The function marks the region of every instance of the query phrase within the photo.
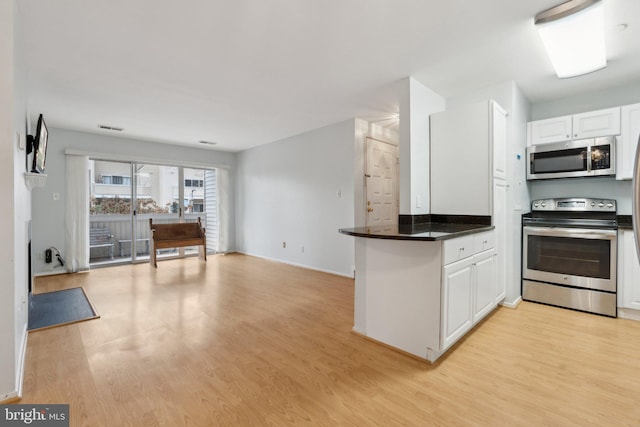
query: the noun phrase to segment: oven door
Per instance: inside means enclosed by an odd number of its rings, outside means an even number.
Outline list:
[[[616,230],[604,230],[524,226],[523,231],[523,278],[571,286],[612,292],[616,292],[617,234]]]

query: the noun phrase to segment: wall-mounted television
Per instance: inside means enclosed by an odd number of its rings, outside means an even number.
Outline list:
[[[34,152],[31,170],[32,173],[44,173],[47,147],[48,131],[42,114],[40,114],[38,119],[36,132],[35,136],[29,136],[27,155],[28,154],[33,151]]]

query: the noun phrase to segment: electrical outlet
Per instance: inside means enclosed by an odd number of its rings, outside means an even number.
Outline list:
[[[52,262],[52,251],[51,249],[47,249],[45,252],[45,262],[48,264]]]
[[[286,248],[286,241],[283,241],[282,244],[282,248]]]

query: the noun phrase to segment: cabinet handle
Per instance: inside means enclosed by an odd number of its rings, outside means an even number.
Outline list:
[[[565,136],[568,138],[570,138],[570,135],[568,134]]]
[[[578,136],[577,132],[575,135],[574,133],[574,137],[578,137]]]

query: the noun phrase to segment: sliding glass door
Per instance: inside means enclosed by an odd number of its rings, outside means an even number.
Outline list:
[[[89,223],[89,246],[90,250],[89,261],[91,266],[96,266],[124,260],[130,260],[130,253],[126,254],[122,252],[124,242],[131,241],[132,229],[131,225],[132,205],[132,194],[131,163],[96,160],[90,160],[89,176],[90,180]]]
[[[90,220],[91,226],[90,239],[91,255],[90,262],[91,266],[128,262],[144,262],[149,259],[150,237],[149,219],[156,223],[195,222],[199,217],[207,233],[207,249],[210,254],[216,250],[217,222],[217,201],[216,170],[198,169],[175,166],[90,160],[91,199],[90,204]],[[161,249],[157,254],[158,259],[198,254],[198,247]]]
[[[169,166],[134,163],[135,173],[135,188],[136,210],[134,214],[134,230],[136,234],[136,249],[134,260],[148,260],[149,256],[150,234],[150,219],[155,223],[172,223],[181,222],[180,193],[181,168],[174,166]],[[178,249],[162,249],[157,252],[157,258],[177,256],[181,254]]]

